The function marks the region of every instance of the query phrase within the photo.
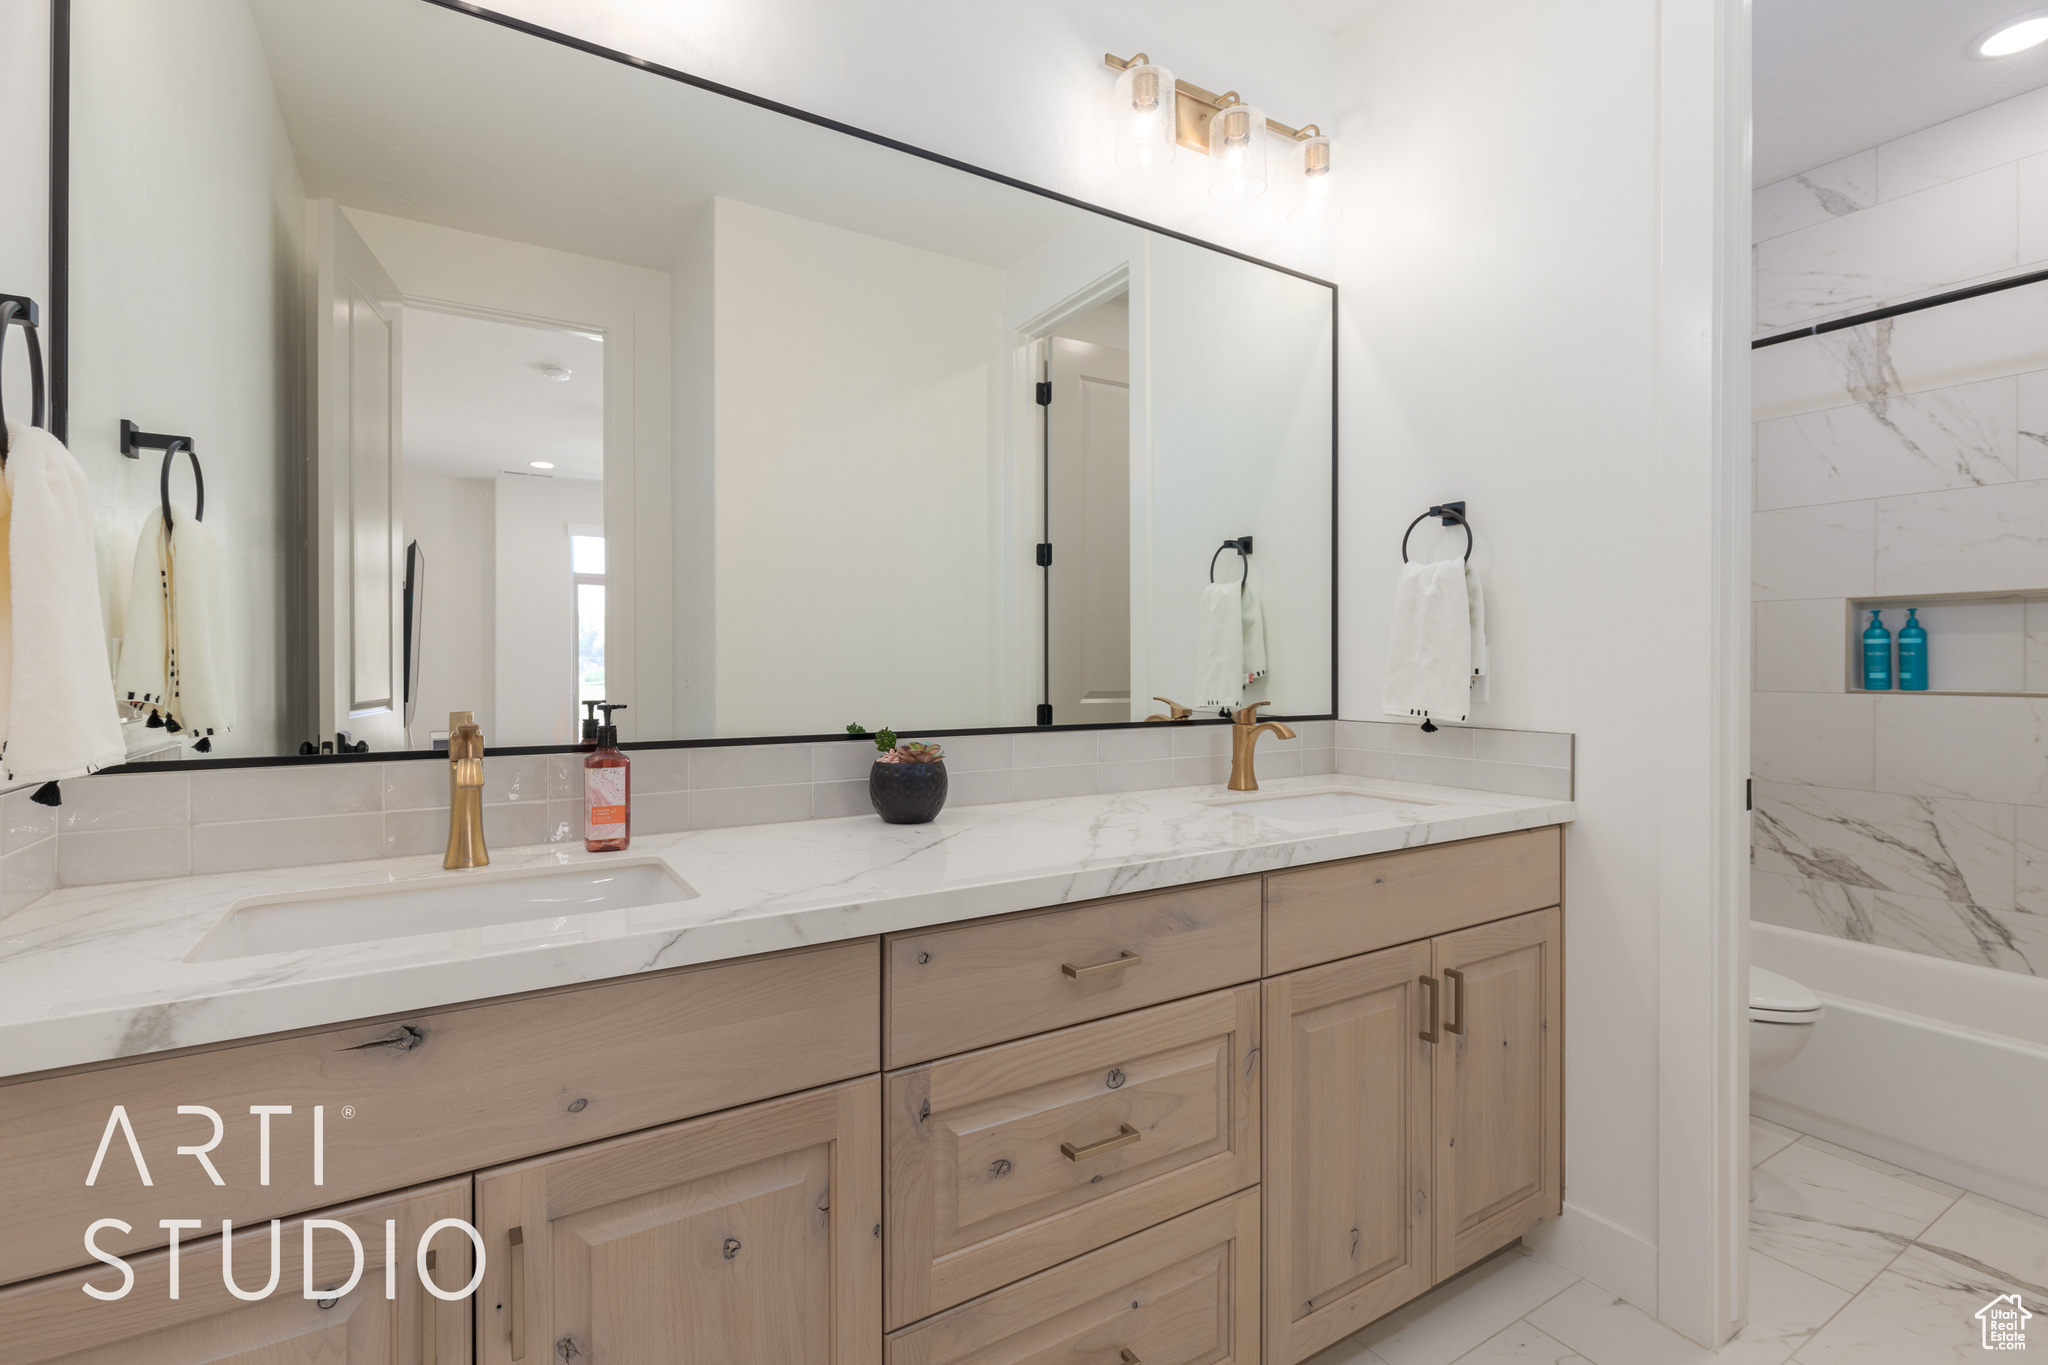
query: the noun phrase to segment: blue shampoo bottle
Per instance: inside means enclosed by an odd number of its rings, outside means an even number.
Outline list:
[[[1909,617],[1898,633],[1898,686],[1900,690],[1928,690],[1927,632],[1917,620],[1917,608],[1909,608]]]
[[[1872,609],[1870,625],[1863,634],[1863,686],[1865,690],[1891,690],[1893,686],[1891,645],[1892,639],[1891,632],[1882,625],[1880,611]]]

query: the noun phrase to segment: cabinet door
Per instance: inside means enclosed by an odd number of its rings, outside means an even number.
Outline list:
[[[1435,1279],[1444,1280],[1561,1211],[1562,1031],[1561,914],[1553,908],[1439,937],[1432,942],[1435,975],[1442,983],[1441,1043],[1436,1047],[1433,1194],[1435,1206]]]
[[[346,1296],[307,1300],[302,1256],[305,1219],[290,1219],[280,1228],[278,1277],[269,1295],[254,1301],[238,1300],[225,1286],[219,1236],[182,1243],[177,1254],[177,1298],[171,1298],[172,1260],[168,1249],[127,1258],[135,1283],[120,1300],[102,1301],[83,1293],[84,1285],[117,1292],[123,1276],[105,1264],[19,1284],[0,1292],[0,1356],[22,1365],[61,1361],[65,1365],[457,1365],[470,1359],[470,1302],[432,1298],[418,1279],[416,1249],[426,1228],[443,1219],[470,1219],[470,1180],[466,1177],[307,1216],[346,1224],[363,1244],[362,1276]],[[272,1265],[269,1222],[236,1230],[231,1266],[240,1289],[252,1293],[267,1281]],[[473,1272],[473,1248],[463,1230],[439,1229],[430,1245],[435,1282],[446,1291],[460,1290]],[[355,1261],[345,1235],[331,1228],[314,1228],[312,1282],[316,1291],[346,1284]],[[395,1222],[396,1270],[392,1299],[386,1297],[386,1221]]]
[[[479,1302],[480,1360],[490,1365],[550,1365],[577,1358],[616,1365],[716,1362],[720,1365],[877,1365],[881,1347],[880,1083],[871,1078],[603,1142],[478,1175],[479,1224],[489,1255]]]
[[[1430,944],[1421,942],[1303,970],[1265,982],[1266,1084],[1265,1109],[1265,1320],[1267,1365],[1293,1365],[1429,1288],[1432,1268],[1429,1202],[1432,1045],[1424,1040],[1429,1004],[1421,979],[1430,969]]]

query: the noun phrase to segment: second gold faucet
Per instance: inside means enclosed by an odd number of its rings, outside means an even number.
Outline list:
[[[450,826],[443,868],[450,869],[481,867],[489,864],[482,817],[484,743],[482,732],[471,711],[450,713],[449,736],[450,782]]]

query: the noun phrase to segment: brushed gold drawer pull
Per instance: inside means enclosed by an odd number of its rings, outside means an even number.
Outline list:
[[[1460,970],[1447,968],[1443,972],[1444,977],[1454,989],[1452,999],[1452,1018],[1444,1024],[1444,1031],[1456,1035],[1465,1034],[1464,1011],[1464,1000],[1465,996],[1464,975]]]
[[[421,1298],[421,1365],[437,1365],[437,1333],[436,1311],[437,1297],[422,1283],[420,1290]],[[431,1249],[426,1252],[425,1265],[430,1274],[437,1268],[437,1252]]]
[[[525,1247],[522,1227],[513,1227],[509,1234],[510,1247],[511,1315],[511,1359],[517,1361],[525,1358],[525,1333],[524,1310],[526,1283]]]
[[[1127,1124],[1120,1124],[1120,1131],[1117,1136],[1083,1147],[1077,1147],[1071,1143],[1060,1143],[1060,1151],[1068,1160],[1077,1162],[1111,1150],[1138,1142],[1142,1135],[1138,1130]]]
[[[1424,975],[1418,978],[1419,983],[1426,989],[1428,997],[1427,1012],[1428,1026],[1418,1034],[1421,1040],[1435,1045],[1439,1040],[1439,983],[1432,977]]]
[[[1063,963],[1061,969],[1063,974],[1070,978],[1077,980],[1102,973],[1116,971],[1139,965],[1142,960],[1139,954],[1125,951],[1116,959],[1084,966],[1078,966],[1072,963]]]

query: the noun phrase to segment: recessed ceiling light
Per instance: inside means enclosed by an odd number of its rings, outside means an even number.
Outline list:
[[[537,460],[529,462],[531,468],[545,470],[550,470],[556,467],[550,462]]]
[[[2048,41],[2048,10],[2035,10],[2002,23],[1980,36],[1970,47],[1971,55],[1984,59],[1996,59],[2028,51]]]
[[[571,371],[565,367],[549,364],[542,364],[536,367],[544,378],[560,382],[565,382],[571,379]]]

